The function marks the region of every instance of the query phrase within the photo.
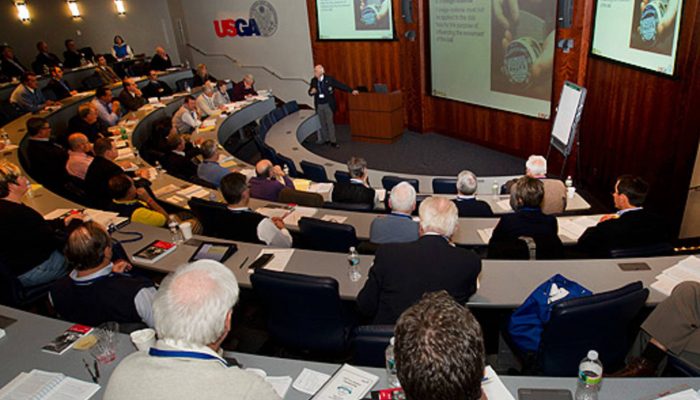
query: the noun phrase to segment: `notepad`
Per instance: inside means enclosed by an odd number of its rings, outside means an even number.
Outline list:
[[[650,287],[668,296],[669,296],[675,287],[682,282],[687,281],[691,281],[700,282],[700,259],[696,256],[689,256],[663,271],[656,277],[656,281],[650,285]]]
[[[0,400],[29,399],[49,399],[72,400],[86,400],[90,398],[100,389],[99,385],[69,377],[62,374],[43,371],[35,369],[28,373],[22,372],[0,390]]]
[[[494,228],[486,228],[484,229],[478,229],[477,232],[483,243],[488,244],[493,234]]]
[[[294,253],[294,249],[266,249],[261,250],[256,259],[265,254],[273,254],[274,256],[264,267],[264,269],[278,271],[283,272]],[[253,269],[248,271],[253,272]]]
[[[366,395],[379,380],[378,376],[374,375],[363,370],[346,364],[344,364],[329,380],[318,392],[312,399],[317,400],[334,400],[338,399],[349,400],[360,400]]]
[[[491,366],[487,366],[485,369],[485,374],[484,378],[482,382],[482,390],[486,395],[487,399],[511,400],[515,400],[512,394],[508,390],[503,383]]]

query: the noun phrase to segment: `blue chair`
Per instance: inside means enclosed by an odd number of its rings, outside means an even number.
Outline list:
[[[187,87],[192,88],[193,88],[194,78],[182,78],[184,79],[177,80],[176,83],[176,87],[178,92],[185,92]]]
[[[631,248],[614,249],[610,250],[609,256],[612,258],[628,258],[664,256],[673,254],[673,246],[669,243],[657,243],[653,244]]]
[[[193,197],[187,202],[192,212],[202,225],[203,235],[224,239],[253,243],[265,244],[257,238],[257,232],[251,232],[235,228],[240,222],[224,203],[210,201]]]
[[[301,161],[300,163],[304,176],[308,179],[315,182],[320,183],[329,182],[325,169],[322,165],[321,165],[306,161]]]
[[[457,194],[457,190],[456,185],[457,180],[453,178],[434,178],[432,181],[433,194]]]
[[[283,108],[277,108],[267,115],[271,115],[273,121],[276,122],[280,121],[282,119],[286,116],[285,112]]]
[[[265,137],[266,137],[267,133],[274,123],[273,118],[268,114],[267,113],[260,121],[259,125],[258,136],[260,136],[260,139],[264,141]]]
[[[297,169],[293,160],[279,153],[277,153],[277,159],[280,161],[279,165],[282,166],[286,165],[288,167],[289,171],[289,176],[293,178],[295,178],[299,176]]]
[[[293,100],[286,103],[281,107],[285,110],[285,115],[288,115],[296,112],[299,111],[299,106],[296,100]]]
[[[345,171],[339,171],[341,170],[334,172],[334,177],[336,182],[339,183],[349,183],[351,178],[349,173]]]
[[[302,247],[313,250],[344,253],[348,251],[350,247],[357,247],[359,243],[354,226],[347,224],[337,223],[314,218],[302,217],[298,223],[300,232]]]
[[[269,146],[265,144],[259,136],[254,136],[254,141],[259,152],[261,156],[261,158],[270,160],[274,165],[280,165],[281,163],[274,149]]]
[[[417,179],[412,179],[404,178],[397,176],[386,175],[382,179],[382,184],[383,188],[389,191],[395,186],[401,182],[405,181],[412,185],[415,189],[418,194],[420,192],[419,187],[419,183]]]
[[[339,293],[338,283],[334,278],[310,276],[262,269],[257,269],[250,278],[254,292],[266,311],[268,331],[274,341],[287,348],[299,351],[325,354],[340,354],[348,350],[350,333],[354,323],[352,314],[341,301]]]
[[[385,367],[385,351],[391,339],[394,335],[394,325],[366,325],[357,327],[354,331],[351,341],[353,356],[353,365],[357,365],[371,367]]]

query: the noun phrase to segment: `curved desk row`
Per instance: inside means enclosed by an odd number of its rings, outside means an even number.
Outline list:
[[[96,65],[85,65],[87,66],[64,70],[64,78],[72,88],[78,89],[82,87],[82,80],[93,75],[95,70]],[[0,101],[8,101],[12,93],[19,84],[19,80],[15,82],[9,82],[0,84]],[[40,89],[46,86],[51,77],[50,75],[42,75],[39,80],[39,85]]]

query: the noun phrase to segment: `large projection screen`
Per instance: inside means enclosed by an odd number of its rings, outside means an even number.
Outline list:
[[[676,55],[682,10],[683,0],[597,0],[593,38],[591,50],[592,54],[653,71],[669,75],[674,75]]]
[[[318,26],[318,40],[390,40],[394,39],[392,0],[316,0],[316,7]]]
[[[557,0],[431,0],[429,4],[431,72],[432,95],[546,119],[550,118],[552,89],[552,72],[554,56]]]

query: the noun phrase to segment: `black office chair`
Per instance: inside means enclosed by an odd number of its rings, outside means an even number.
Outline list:
[[[176,87],[178,92],[185,92],[187,87],[192,88],[193,88],[194,78],[183,78],[176,81]]]
[[[292,100],[284,104],[282,108],[285,110],[285,114],[288,115],[296,112],[299,111],[299,106],[296,100]]]
[[[457,190],[456,185],[457,179],[451,178],[433,178],[432,183],[433,193],[438,194],[457,194]]]
[[[4,125],[17,118],[23,114],[22,112],[18,110],[16,106],[8,101],[0,101],[0,120],[3,126]]]
[[[390,338],[394,336],[394,325],[366,325],[364,326],[358,326],[353,332],[351,343],[353,351],[353,365],[357,365],[371,367],[385,367],[385,351],[390,342]]]
[[[544,327],[536,360],[536,370],[546,376],[577,376],[579,363],[592,348],[597,351],[605,368],[610,371],[616,371],[624,366],[625,358],[631,344],[631,325],[644,305],[650,290],[643,288],[642,282],[637,281],[618,289],[589,296],[561,302],[553,305],[549,320]]]
[[[279,153],[277,153],[277,158],[279,161],[281,166],[282,166],[286,165],[288,168],[290,177],[295,178],[299,176],[299,174],[294,162],[291,158],[285,156]]]
[[[6,266],[0,263],[0,304],[11,307],[27,310],[40,306],[45,305],[48,298],[48,293],[53,282],[25,288],[20,282]]]
[[[349,183],[351,178],[349,173],[345,171],[341,171],[339,170],[334,173],[334,178],[337,183]]]
[[[279,165],[282,163],[279,159],[275,150],[271,147],[264,143],[259,136],[254,136],[254,141],[262,159],[266,159],[272,162],[273,165]]]
[[[329,182],[326,172],[325,168],[321,165],[306,161],[301,161],[300,163],[304,176],[308,179],[318,183]]]
[[[325,202],[323,205],[324,208],[330,209],[350,211],[365,212],[373,212],[373,206],[369,204],[365,203],[356,203],[334,202]]]
[[[624,258],[647,257],[665,256],[673,254],[673,246],[669,243],[658,243],[654,244],[630,248],[614,249],[610,250],[609,255],[610,258]]]
[[[263,269],[257,269],[250,279],[254,292],[266,311],[268,331],[273,339],[286,348],[306,352],[318,353],[324,355],[344,353],[348,348],[348,340],[354,321],[351,313],[341,301],[337,282],[334,278],[309,276]]]
[[[94,74],[82,79],[81,83],[84,90],[94,90],[104,85],[103,81],[102,80],[97,74]]]
[[[187,202],[192,212],[202,225],[203,235],[232,240],[262,244],[263,242],[258,239],[254,232],[248,232],[235,228],[239,223],[236,219],[234,214],[229,210],[225,204],[201,199],[194,197]]]
[[[268,114],[272,117],[272,119],[275,123],[279,121],[285,117],[286,116],[285,112],[283,108],[277,107],[279,108],[277,108]]]
[[[332,252],[338,252],[343,253],[348,252],[349,248],[358,246],[359,241],[356,235],[354,226],[348,224],[336,223],[313,218],[303,217],[299,221],[299,226],[301,237],[303,247],[308,249]]]
[[[667,352],[667,356],[668,362],[667,361],[666,371],[675,371],[674,376],[678,375],[682,376],[691,377],[700,377],[700,369],[674,354]]]
[[[258,131],[258,135],[263,142],[269,130],[272,126],[274,123],[272,116],[270,114],[266,114],[260,121]]]
[[[383,188],[389,191],[395,186],[401,182],[405,181],[412,185],[415,189],[418,194],[419,192],[419,181],[416,179],[412,179],[404,178],[397,176],[386,175],[382,179],[382,184]]]
[[[289,188],[285,188],[279,193],[277,201],[281,203],[292,204],[309,207],[322,207],[324,203],[323,197],[317,193],[305,192]]]

